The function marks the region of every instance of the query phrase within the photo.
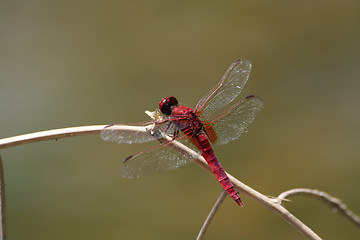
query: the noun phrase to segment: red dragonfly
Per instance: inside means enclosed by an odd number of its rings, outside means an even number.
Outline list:
[[[248,125],[252,122],[257,114],[263,107],[263,101],[258,97],[251,95],[236,101],[234,104],[230,105],[240,93],[248,79],[251,68],[251,63],[243,59],[239,59],[232,64],[218,84],[202,98],[200,100],[194,109],[185,106],[179,105],[177,99],[172,96],[162,99],[159,103],[159,109],[162,114],[161,118],[157,117],[152,123],[156,127],[157,131],[150,131],[145,135],[132,132],[123,132],[111,127],[107,127],[101,131],[101,137],[106,141],[111,141],[119,143],[137,143],[157,140],[162,143],[155,146],[151,147],[135,155],[129,157],[125,159],[122,165],[121,172],[124,177],[138,177],[146,175],[175,169],[180,167],[191,161],[189,157],[174,150],[168,146],[170,141],[188,139],[201,153],[204,158],[207,162],[213,173],[224,189],[240,206],[244,205],[233,185],[229,179],[211,147],[210,142],[214,144],[225,144],[240,137],[246,130]],[[161,140],[164,136],[171,136],[170,140]],[[136,125],[145,126],[144,122]]]

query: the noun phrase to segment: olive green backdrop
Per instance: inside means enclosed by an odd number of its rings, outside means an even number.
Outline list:
[[[124,122],[148,121],[143,111],[155,109],[160,99],[173,94],[185,105],[195,106],[200,97],[215,85],[233,61],[240,57],[252,61],[253,68],[249,81],[243,91],[243,96],[253,94],[261,96],[266,106],[246,133],[238,141],[214,148],[225,169],[238,178],[266,195],[275,196],[289,188],[304,187],[320,189],[340,198],[355,212],[360,213],[360,135],[360,4],[356,1],[276,1],[272,4],[267,1],[0,1],[0,138],[43,130],[75,126]],[[124,158],[145,148],[148,144],[122,145],[103,142],[98,136],[83,136],[20,146],[0,151],[4,161],[7,193],[7,226],[9,239],[88,239],[194,239],[221,189],[215,178],[194,164],[176,171],[132,180],[122,178],[118,170]],[[206,239],[305,239],[281,218],[242,194],[246,207],[240,208],[227,198],[206,235]],[[298,197],[285,205],[324,239],[358,239],[360,234],[357,228],[316,200]]]

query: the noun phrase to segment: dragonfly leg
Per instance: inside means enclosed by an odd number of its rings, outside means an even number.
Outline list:
[[[172,140],[176,140],[174,139],[177,138],[179,135],[179,128],[176,128],[173,135]]]
[[[174,125],[170,122],[169,122],[165,130],[163,131],[166,131],[172,128],[173,126]]]
[[[168,122],[166,127],[165,130],[161,124],[166,122],[168,121],[162,121],[164,122],[160,122],[160,124],[156,124],[156,125],[161,131],[165,132],[169,129],[172,128],[172,123],[170,122]]]

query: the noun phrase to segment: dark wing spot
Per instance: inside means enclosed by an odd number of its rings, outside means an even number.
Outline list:
[[[246,97],[245,98],[245,99],[249,99],[254,97],[254,95],[250,95]]]
[[[131,159],[132,158],[134,157],[132,155],[128,157],[122,162],[124,163]]]

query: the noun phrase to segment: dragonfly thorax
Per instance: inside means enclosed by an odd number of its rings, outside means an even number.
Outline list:
[[[171,116],[171,120],[182,132],[188,136],[193,136],[199,134],[203,128],[203,125],[201,121],[194,110],[190,108],[185,106],[180,105],[175,107],[172,110]]]

